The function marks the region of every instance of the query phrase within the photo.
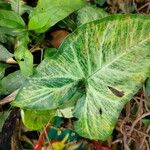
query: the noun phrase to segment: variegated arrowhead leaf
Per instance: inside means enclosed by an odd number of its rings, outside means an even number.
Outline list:
[[[74,106],[74,116],[79,119],[75,123],[75,130],[82,136],[91,139],[95,139],[106,140],[111,134],[117,121],[117,119],[123,107],[139,89],[146,78],[149,74],[150,70],[150,16],[124,15],[119,15],[115,16],[110,16],[100,20],[88,23],[82,26],[65,39],[64,43],[60,47],[57,56],[54,56],[50,59],[46,58],[38,68],[36,74],[26,82],[24,86],[13,103],[14,106],[20,106],[18,107],[39,110],[51,110],[70,106]]]

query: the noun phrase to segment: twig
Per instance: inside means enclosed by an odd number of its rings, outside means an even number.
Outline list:
[[[150,150],[150,147],[148,141],[147,140],[145,141],[146,143],[147,150]]]
[[[150,2],[147,9],[147,13],[149,13],[150,9]]]
[[[150,135],[147,134],[134,128],[133,130],[136,132],[137,132],[147,137],[150,137]],[[126,126],[129,127],[130,129],[130,126]]]
[[[122,139],[118,139],[114,141],[113,140],[112,145],[118,143],[122,143]]]
[[[142,148],[147,136],[145,135],[143,138],[143,139],[140,145],[139,149],[143,149]],[[150,130],[150,126],[149,126],[146,131],[147,135],[148,134]]]
[[[124,133],[123,138],[124,146],[125,150],[130,150],[130,149],[126,141],[127,141],[127,136],[125,134],[127,133]]]
[[[150,112],[146,113],[141,116],[134,121],[128,134],[131,135],[131,133],[132,133],[134,128],[139,121],[143,118],[147,116],[150,116]]]
[[[150,5],[150,2],[147,2],[147,3],[139,8],[138,7],[138,11],[139,11],[145,7],[149,5]]]
[[[144,99],[143,100],[146,111],[149,112],[149,110],[147,106],[148,100],[149,100],[147,95],[146,92],[145,86],[143,86]],[[149,6],[150,6],[150,5],[149,4]]]
[[[30,50],[32,53],[36,51],[41,50],[41,49],[38,44],[36,45],[34,45]]]

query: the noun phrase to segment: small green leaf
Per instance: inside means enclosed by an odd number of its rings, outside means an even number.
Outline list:
[[[50,28],[50,27],[54,25],[59,21],[63,19],[73,12],[84,6],[85,3],[84,0],[76,0],[72,1],[68,0],[59,0],[55,1],[51,0],[39,0],[37,6],[33,12],[34,13],[30,16],[29,23],[28,28],[29,26],[29,30],[35,30],[37,32],[44,32]]]
[[[3,96],[5,92],[3,86],[2,88],[2,83],[1,83],[5,73],[5,70],[8,66],[9,68],[9,65],[1,63],[0,64],[0,99],[2,94]]]
[[[11,8],[10,4],[9,4],[3,0],[0,0],[0,9],[11,10]]]
[[[105,0],[95,0],[95,3],[101,6],[107,1]]]
[[[16,30],[16,32],[20,30],[21,28],[22,30],[25,29],[25,24],[23,20],[19,15],[12,11],[4,10],[0,10],[0,26],[2,27],[14,29]]]
[[[31,53],[28,49],[24,47],[20,47],[20,48],[16,50],[15,54],[16,58],[18,58],[18,55],[21,59],[19,60],[17,59],[17,60],[19,63],[20,68],[22,73],[23,74],[27,76],[29,76],[33,74],[33,57]]]
[[[26,12],[30,12],[28,13],[32,12],[32,7],[31,7],[27,5],[24,4],[26,3],[22,0],[9,0],[9,2],[11,5],[12,10],[18,14],[21,15]]]
[[[22,108],[21,113],[22,120],[26,127],[32,130],[37,130],[42,129],[44,128],[46,124],[50,123],[53,119],[56,113],[54,112],[56,111],[44,111],[28,110],[23,110]]]
[[[95,6],[88,5],[84,7],[77,11],[77,21],[78,25],[80,25],[96,20],[101,19],[109,15],[109,14],[102,9],[99,8]]]
[[[15,56],[16,59],[19,64],[22,74],[27,75],[25,76],[29,76],[33,74],[33,57],[32,53],[28,50],[28,43],[29,39],[28,34],[27,32],[23,34],[19,36],[18,35],[18,40],[16,45]]]
[[[13,45],[15,42],[15,37],[19,34],[21,33],[17,32],[16,31],[16,30],[8,28],[2,27],[0,27],[0,42],[3,43],[7,43],[8,46]]]
[[[150,119],[142,119],[142,121],[145,125],[150,126]]]
[[[2,87],[5,92],[3,92],[7,95],[13,92],[18,89],[22,86],[26,79],[26,78],[25,76],[21,74],[20,70],[18,71],[16,71],[4,77],[1,82]]]
[[[14,55],[7,50],[4,46],[0,45],[0,61],[4,61],[4,62],[9,58],[13,57]]]

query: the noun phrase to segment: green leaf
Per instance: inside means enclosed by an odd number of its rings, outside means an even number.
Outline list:
[[[22,0],[9,0],[9,2],[11,5],[12,10],[18,14],[21,15],[25,13],[26,12],[30,12],[28,13],[32,12],[32,7],[31,7],[27,5],[24,4],[26,3]]]
[[[145,125],[149,126],[150,124],[150,119],[142,119],[142,121]]]
[[[16,29],[16,32],[21,30],[24,29],[25,29],[25,24],[23,20],[19,15],[12,11],[4,10],[0,10],[0,26],[3,27],[7,28]]]
[[[0,64],[0,79],[2,79],[4,75],[6,67],[6,65],[1,63]]]
[[[3,0],[0,0],[0,9],[11,10],[11,8],[10,4],[9,4]]]
[[[150,30],[149,26],[150,22],[150,16],[124,15],[114,15],[95,21],[83,25],[68,36],[58,50],[58,53],[49,59],[47,57],[37,69],[37,71],[34,76],[27,81],[22,89],[17,96],[15,101],[11,104],[15,106],[36,110],[54,110],[62,108],[66,108],[70,106],[74,106],[74,116],[78,119],[75,123],[75,129],[79,135],[91,139],[95,139],[106,140],[111,134],[115,126],[120,113],[124,106],[141,87],[146,78],[149,76],[150,70]]]
[[[28,43],[29,39],[27,31],[26,33],[25,31],[22,35],[18,36],[18,40],[16,45],[15,56],[16,59],[19,64],[22,74],[27,75],[25,76],[29,76],[33,74],[33,57],[32,53],[28,50]]]
[[[5,112],[0,112],[0,120],[1,118],[0,125],[0,133],[2,130],[2,128],[5,122],[5,121],[9,115],[10,113],[10,111],[3,111]]]
[[[49,58],[56,54],[58,52],[56,48],[46,48],[44,52],[44,58]]]
[[[95,0],[95,3],[101,6],[107,1],[105,0]]]
[[[41,111],[27,110],[23,110],[22,108],[21,113],[22,120],[26,127],[32,130],[36,130],[43,129],[45,125],[46,125],[52,121],[55,115],[55,111]]]
[[[25,78],[25,76],[21,74],[20,70],[18,71],[16,71],[8,75],[2,79],[1,83],[2,87],[5,92],[6,96],[7,95],[13,92],[21,87],[27,78],[26,76]]]
[[[5,91],[4,90],[1,83],[3,76],[4,78],[5,70],[8,66],[9,68],[9,65],[1,63],[0,64],[0,99],[2,94],[3,95]]]
[[[77,17],[77,21],[78,25],[81,25],[89,22],[92,21],[96,20],[101,19],[109,15],[109,14],[102,9],[99,8],[95,6],[88,5],[84,7],[79,10],[78,9],[77,15],[78,13]]]
[[[77,10],[83,6],[85,5],[84,0],[76,0],[72,1],[68,0],[59,0],[55,1],[51,0],[39,0],[37,6],[33,12],[34,13],[30,16],[29,23],[29,30],[35,30],[37,32],[44,32],[50,28],[50,27],[54,25],[59,21],[63,19],[73,12]]]
[[[0,45],[0,61],[4,61],[4,62],[9,58],[13,57],[13,54],[8,51],[4,46]]]
[[[19,33],[16,28],[15,30],[10,28],[4,27],[0,27],[0,34],[4,34],[9,37],[7,38],[10,38],[10,36],[14,37],[18,35],[20,35],[20,31]]]
[[[22,18],[16,13],[12,11],[4,10],[0,10],[0,15],[1,13],[0,18],[0,41],[3,43],[12,41],[12,37],[19,36],[17,35],[23,34],[21,33],[27,30],[24,22]]]
[[[8,46],[9,44],[9,46],[14,44],[15,42],[15,36],[16,36],[21,33],[17,32],[15,32],[16,30],[8,28],[2,27],[0,27],[0,42],[3,43],[7,43]]]

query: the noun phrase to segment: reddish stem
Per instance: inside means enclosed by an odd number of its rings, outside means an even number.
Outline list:
[[[42,146],[43,145],[46,138],[46,135],[48,131],[50,128],[48,125],[43,132],[42,132],[36,145],[33,150],[41,150]]]

